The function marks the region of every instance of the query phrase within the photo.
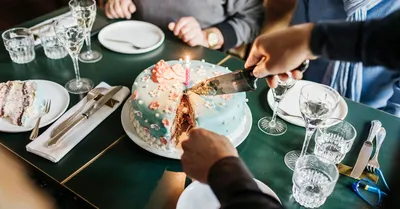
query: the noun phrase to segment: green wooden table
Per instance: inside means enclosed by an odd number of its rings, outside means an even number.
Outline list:
[[[18,156],[35,169],[65,188],[73,192],[94,208],[175,208],[176,202],[185,186],[190,183],[182,171],[179,161],[156,156],[140,148],[125,135],[120,121],[121,107],[94,130],[66,156],[57,165],[26,151],[25,147],[29,142],[29,133],[0,133],[0,144]],[[264,82],[260,82],[258,90],[247,94],[253,117],[253,127],[247,139],[238,147],[239,153],[255,176],[274,190],[287,208],[301,208],[291,197],[292,173],[284,164],[283,157],[288,151],[301,148],[305,132],[304,128],[288,124],[288,131],[284,135],[276,137],[268,136],[258,130],[257,123],[260,118],[266,115],[271,115],[271,110],[266,101],[268,89]],[[219,52],[200,47],[191,48],[167,35],[167,39],[157,50],[141,55],[123,55],[108,50],[102,47],[94,35],[93,40],[93,48],[101,51],[103,55],[102,61],[92,64],[80,63],[82,77],[88,77],[97,83],[104,81],[111,85],[123,85],[130,88],[137,75],[144,69],[162,59],[167,60],[178,59],[187,54],[193,59],[204,59],[208,62],[223,65],[233,70],[243,67],[243,61]],[[390,184],[389,174],[396,168],[393,158],[399,145],[400,119],[370,107],[346,100],[349,110],[346,120],[353,124],[358,133],[354,146],[343,162],[348,165],[354,165],[359,151],[368,133],[370,121],[376,119],[382,122],[388,133],[379,158],[383,172],[387,175]],[[71,59],[67,57],[60,60],[51,60],[45,57],[42,49],[38,47],[36,58],[32,63],[21,65],[12,63],[3,45],[0,49],[0,82],[18,79],[47,79],[63,85],[74,76]],[[341,175],[333,193],[321,208],[338,208],[350,206],[354,208],[370,208],[352,190],[350,186],[354,180]],[[28,27],[67,10],[63,9],[23,24]],[[77,103],[83,95],[71,95],[70,107]],[[103,15],[100,10],[98,15]]]

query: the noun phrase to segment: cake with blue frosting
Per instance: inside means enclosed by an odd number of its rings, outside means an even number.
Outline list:
[[[198,83],[209,78],[232,72],[226,68],[201,61],[191,61],[189,64],[181,61],[170,61],[166,62],[162,60],[156,64],[144,70],[135,80],[132,87],[132,94],[129,99],[130,105],[130,117],[132,124],[135,128],[138,135],[145,141],[156,148],[169,149],[176,147],[179,143],[179,136],[194,127],[200,127],[217,133],[232,138],[243,130],[245,119],[245,113],[246,97],[245,93],[240,93],[211,96],[201,96],[189,91],[187,93],[185,90]]]
[[[7,81],[9,82],[0,83],[0,118],[4,118],[9,120],[13,124],[19,126],[26,126],[32,124],[32,121],[36,119],[43,110],[44,106],[44,100],[38,96],[38,88],[37,84],[33,81]]]

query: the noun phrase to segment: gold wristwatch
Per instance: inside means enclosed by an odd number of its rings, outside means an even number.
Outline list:
[[[211,32],[207,34],[207,39],[209,47],[209,48],[214,49],[215,49],[215,48],[218,44],[219,41],[218,36],[216,33]]]

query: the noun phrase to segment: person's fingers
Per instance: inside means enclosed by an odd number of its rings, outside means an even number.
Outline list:
[[[292,77],[297,80],[301,80],[303,77],[303,73],[302,72],[298,70],[294,70],[293,72],[292,70]]]
[[[115,10],[115,1],[111,1],[113,2],[110,2],[110,5],[109,10],[111,15],[113,19],[116,18],[118,18],[118,15]]]
[[[187,152],[191,150],[190,145],[190,141],[192,140],[188,139],[190,140],[186,140],[181,143],[182,148],[184,152]]]
[[[113,17],[110,11],[110,7],[111,5],[110,4],[112,3],[108,2],[105,6],[105,12],[107,17],[111,19],[113,18]]]
[[[264,78],[270,75],[270,74],[267,67],[267,60],[268,62],[267,58],[263,59],[262,60],[262,61],[258,63],[256,67],[254,68],[253,73],[255,77],[260,78]]]
[[[115,12],[116,13],[118,18],[124,18],[124,14],[121,7],[120,0],[116,0],[114,4],[114,8]]]
[[[128,7],[128,12],[129,10],[130,14],[134,14],[132,13],[136,12],[136,7],[134,3],[130,1],[130,3]]]
[[[174,31],[175,25],[177,25],[173,22],[172,22],[168,24],[168,28],[170,31]]]
[[[261,61],[264,56],[264,55],[261,54],[258,50],[256,46],[257,45],[253,45],[253,46],[247,59],[245,64],[245,68],[247,68],[255,65]]]
[[[186,32],[188,33],[183,34],[182,38],[181,36],[182,41],[186,42],[186,43],[196,38],[197,38],[203,34],[198,34],[202,32],[200,31],[192,30],[190,31]]]
[[[182,18],[177,22],[175,26],[174,31],[173,31],[175,36],[178,36],[182,28],[191,21],[191,17],[184,17]]]
[[[276,76],[270,76],[266,78],[266,81],[269,87],[272,88],[276,88],[278,86],[278,82]]]
[[[128,19],[132,18],[131,17],[131,14],[129,10],[129,5],[132,3],[129,1],[125,1],[121,2],[121,9],[124,17]]]

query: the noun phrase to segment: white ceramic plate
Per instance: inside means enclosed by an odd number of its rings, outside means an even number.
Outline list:
[[[51,99],[51,108],[49,113],[43,116],[41,120],[40,127],[46,126],[50,124],[60,117],[66,110],[68,106],[70,101],[70,97],[68,93],[65,88],[58,84],[51,81],[43,80],[31,80],[37,83],[38,90],[42,91],[45,90],[45,99]],[[0,118],[0,132],[7,132],[14,133],[31,131],[37,120],[32,120],[35,122],[32,124],[28,124],[24,127],[11,124],[8,120],[4,118]]]
[[[214,194],[209,186],[201,183],[197,181],[192,182],[183,192],[180,196],[178,200],[176,209],[216,209],[220,208],[220,204],[218,200]],[[261,191],[275,198],[280,202],[280,201],[276,194],[266,185],[260,181],[256,179],[254,179]]]
[[[162,30],[156,26],[150,23],[139,21],[129,20],[131,21],[123,21],[114,23],[109,25],[105,27],[99,32],[98,37],[99,40],[102,45],[110,50],[120,53],[129,54],[139,54],[148,52],[153,50],[159,47],[163,43],[165,36]],[[134,44],[139,47],[145,47],[142,49],[135,49],[130,45],[126,43],[122,43],[106,40],[111,39],[127,41]]]
[[[303,86],[316,82],[301,80],[296,82],[295,86],[288,92],[280,103],[279,108],[292,115],[301,116],[299,105],[300,92]],[[340,100],[338,105],[331,117],[334,118],[339,118],[344,120],[347,115],[348,111],[347,103],[345,101],[341,96]],[[303,120],[299,118],[280,115],[282,114],[277,113],[278,116],[284,120],[295,125],[303,127],[305,126]],[[272,110],[274,103],[273,94],[271,90],[269,90],[267,95],[268,103]]]
[[[154,154],[168,158],[175,159],[179,160],[183,152],[180,148],[175,148],[172,150],[166,151],[159,149],[152,146],[140,138],[137,134],[133,126],[129,117],[129,100],[127,100],[124,105],[121,114],[121,119],[122,125],[126,133],[132,140],[134,142],[139,146],[144,149]],[[250,132],[252,125],[252,115],[249,107],[246,104],[245,109],[245,120],[242,120],[244,124],[240,125],[244,129],[238,129],[237,133],[232,133],[230,139],[232,143],[235,147],[239,146],[246,138]]]

